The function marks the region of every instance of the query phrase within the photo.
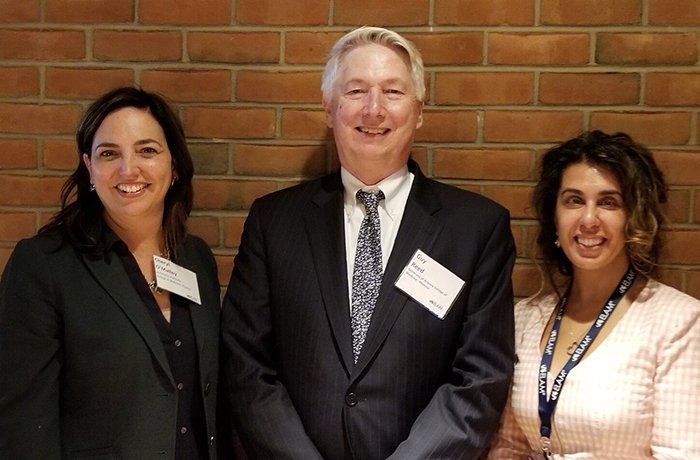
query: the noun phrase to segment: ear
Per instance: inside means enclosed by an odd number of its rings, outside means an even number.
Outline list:
[[[83,153],[82,156],[82,160],[86,167],[89,173],[91,179],[92,176],[91,167],[91,161],[89,155],[85,153]]]
[[[418,129],[422,126],[423,122],[423,108],[424,104],[422,100],[417,102],[418,106],[417,108],[418,114],[416,126],[416,129]]]
[[[332,129],[333,127],[333,110],[334,112],[333,104],[329,100],[324,97],[322,100],[322,104],[326,115],[326,121],[327,127]]]

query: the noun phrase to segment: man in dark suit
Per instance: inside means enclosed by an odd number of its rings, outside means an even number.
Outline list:
[[[390,30],[366,27],[348,33],[335,44],[325,70],[322,90],[328,125],[333,130],[341,167],[340,172],[257,199],[251,208],[224,303],[222,320],[225,366],[236,425],[248,454],[254,459],[476,459],[486,447],[505,403],[514,362],[511,273],[515,255],[507,211],[484,197],[427,179],[409,157],[415,132],[421,125],[425,90],[422,60],[414,45]]]

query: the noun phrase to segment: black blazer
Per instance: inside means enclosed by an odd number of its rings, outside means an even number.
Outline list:
[[[338,173],[257,199],[250,210],[223,307],[222,320],[226,375],[229,380],[235,422],[249,455],[255,459],[385,459],[475,459],[487,445],[505,403],[513,367],[513,323],[511,273],[515,257],[507,210],[482,196],[429,180],[410,162],[415,177],[387,268],[368,334],[357,365],[353,365],[344,236],[343,187]],[[419,247],[467,283],[444,320],[439,319],[394,286],[397,277]]]
[[[18,243],[0,280],[0,459],[50,459],[69,458],[130,459],[174,459],[177,407],[176,387],[156,327],[118,258],[113,252],[104,257],[89,257],[52,237],[38,236]],[[197,273],[202,306],[190,302],[191,319],[197,344],[200,376],[211,459],[216,459],[216,410],[220,293],[215,262],[210,250],[202,240],[189,236],[180,251],[177,263]]]

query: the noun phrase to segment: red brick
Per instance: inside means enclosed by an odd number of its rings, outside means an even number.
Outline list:
[[[202,107],[188,107],[183,110],[183,123],[188,137],[217,138],[270,138],[274,136],[275,130],[275,109],[257,108]]]
[[[138,16],[140,24],[166,24],[203,26],[208,25],[227,25],[231,23],[231,0],[138,0]]]
[[[691,152],[687,151],[654,151],[654,158],[664,174],[667,183],[674,185],[700,185],[700,151]]]
[[[41,0],[24,0],[20,1],[16,0],[0,0],[0,23],[11,23],[36,22],[40,20],[41,16]]]
[[[596,62],[600,64],[631,65],[662,65],[666,64],[683,65],[695,64],[698,59],[698,52],[697,48],[698,34],[692,33],[608,33],[603,32],[598,34],[596,50]]]
[[[512,278],[513,284],[514,296],[518,298],[525,298],[533,295],[537,293],[542,283],[542,276],[540,271],[534,263],[518,263],[514,268]]]
[[[490,185],[484,187],[485,191],[485,195],[509,209],[512,218],[533,218],[530,206],[532,186],[498,185]]]
[[[205,174],[224,174],[228,173],[229,169],[230,147],[229,143],[214,142],[212,143],[190,143],[188,147],[193,160],[195,172],[199,175]]]
[[[691,221],[690,200],[691,195],[688,190],[669,190],[667,203],[663,205],[664,212],[668,220],[672,223],[687,223]]]
[[[676,264],[700,264],[700,244],[697,243],[700,241],[700,230],[670,230],[666,232],[667,241],[666,262]]]
[[[490,64],[535,65],[580,65],[589,63],[589,38],[588,34],[538,33],[491,33],[488,39],[488,60]]]
[[[690,139],[690,125],[691,119],[690,114],[677,112],[593,112],[590,121],[591,129],[598,129],[608,132],[622,131],[627,133],[636,140],[644,144],[657,145],[683,145],[688,143]]]
[[[411,151],[410,158],[417,162],[423,173],[430,177],[432,177],[431,171],[428,158],[428,152],[426,148],[417,146],[414,145]],[[331,169],[334,170],[338,168],[339,164],[336,157],[334,157],[335,163],[331,165]]]
[[[456,149],[438,149],[433,152],[433,172],[436,177],[485,180],[525,180],[529,178],[530,164],[530,152],[526,150],[516,150]]]
[[[77,60],[85,57],[85,33],[81,31],[67,30],[43,30],[26,29],[22,30],[0,30],[0,59],[48,60]]]
[[[0,241],[7,242],[13,242],[23,238],[30,237],[36,232],[35,219],[34,213],[28,212],[4,212],[0,214]]]
[[[471,73],[439,72],[435,74],[435,100],[437,104],[446,105],[456,104],[477,105],[492,105],[527,104],[532,103],[534,96],[534,74],[527,72],[477,72]]]
[[[43,105],[0,103],[0,132],[15,133],[27,133],[46,134],[73,133],[77,125],[81,112],[80,108],[76,105],[61,105],[47,104]]]
[[[292,64],[325,64],[327,57],[332,46],[343,34],[339,32],[325,32],[321,31],[307,32],[300,32],[290,31],[285,34],[285,62]]]
[[[245,221],[245,216],[232,216],[224,219],[224,246],[237,248],[240,244],[242,234]]]
[[[58,205],[60,189],[65,180],[65,177],[46,176],[42,177],[38,176],[1,175],[0,178],[0,205],[35,206],[51,206]]]
[[[0,86],[0,97],[12,97],[16,98],[30,96],[35,96],[39,95],[39,73],[37,68],[27,67],[0,67],[0,82],[3,82]]]
[[[415,140],[419,142],[474,142],[477,136],[478,124],[477,113],[473,111],[451,110],[434,110],[432,109],[423,111],[423,124],[421,128],[416,131]]]
[[[218,275],[220,284],[222,288],[225,288],[229,282],[233,266],[233,255],[225,255],[215,254],[215,258],[217,266]]]
[[[219,228],[219,221],[217,218],[209,216],[190,216],[187,222],[188,230],[190,233],[200,237],[210,246],[218,246],[220,243]]]
[[[62,139],[49,139],[44,142],[43,149],[43,166],[49,169],[72,171],[75,170],[80,160],[77,150],[76,144],[74,140]]]
[[[381,24],[385,26],[408,25],[422,25],[428,23],[430,0],[387,0],[372,2],[353,0],[335,0],[333,4],[333,24],[342,24],[362,25],[371,24]]]
[[[272,181],[228,180],[195,179],[194,182],[195,193],[194,198],[194,209],[199,210],[239,210],[248,209],[254,200],[259,197],[276,190],[276,183]]]
[[[232,91],[231,74],[229,70],[208,70],[188,69],[168,70],[161,69],[143,71],[141,78],[141,85],[146,89],[167,95],[169,99],[176,101],[204,101],[211,102],[230,101]]]
[[[474,64],[481,63],[483,56],[483,34],[480,32],[445,32],[443,33],[407,33],[403,35],[414,43],[420,51],[425,64],[428,65],[445,65]]]
[[[550,105],[557,105],[562,104],[577,105],[639,104],[640,78],[639,74],[609,73],[600,74],[582,73],[545,73],[540,76],[540,85],[539,94],[540,102]]]
[[[240,144],[236,146],[234,157],[234,173],[249,176],[301,176],[310,177],[319,176],[326,172],[326,150],[321,146],[258,145]]]
[[[488,142],[560,142],[575,136],[583,130],[583,113],[576,111],[487,111],[484,115],[484,140]]]
[[[646,85],[645,101],[648,105],[669,106],[700,106],[700,73],[651,73],[647,75]]]
[[[93,54],[96,59],[107,61],[179,61],[182,57],[182,33],[177,31],[120,30],[95,30],[93,34]]]
[[[435,3],[435,22],[439,24],[462,25],[491,25],[495,26],[512,25],[533,25],[535,16],[535,0],[441,0]]]
[[[321,77],[320,72],[271,72],[247,70],[238,71],[236,94],[237,100],[243,101],[288,103],[320,103],[322,98],[320,89]]]
[[[80,68],[49,68],[46,72],[46,95],[50,97],[69,99],[95,99],[104,93],[115,87],[132,85],[134,81],[133,69],[105,68],[99,69],[82,67]]]
[[[687,272],[686,293],[700,300],[700,271],[694,270],[690,270]]]
[[[541,0],[540,9],[540,20],[542,24],[553,25],[614,25],[639,24],[642,16],[642,0]]]
[[[25,139],[8,139],[0,138],[0,169],[15,169],[36,168],[37,164],[37,146],[35,140]]]
[[[332,133],[326,125],[326,113],[322,110],[292,109],[283,109],[282,113],[281,126],[282,130],[281,134],[284,139],[294,139],[319,140],[332,138]]]
[[[236,20],[242,24],[258,24],[266,26],[279,25],[323,25],[328,22],[329,12],[329,3],[325,0],[287,0],[282,2],[278,0],[236,0]]]
[[[45,8],[47,22],[62,23],[84,23],[88,24],[107,23],[132,22],[134,18],[133,15],[133,5],[132,1],[117,0],[46,0]]]
[[[280,34],[276,32],[190,32],[188,36],[188,53],[191,61],[237,63],[249,64],[256,63],[278,63],[280,58]]]
[[[700,3],[696,0],[649,0],[649,24],[654,25],[658,24],[673,25],[700,25]]]

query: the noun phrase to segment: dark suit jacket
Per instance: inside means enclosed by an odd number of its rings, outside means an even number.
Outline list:
[[[511,274],[514,260],[514,248],[507,211],[486,198],[425,178],[413,162],[409,164],[415,177],[359,362],[353,365],[344,239],[343,187],[338,173],[257,199],[250,211],[223,306],[222,321],[226,374],[229,380],[235,421],[249,455],[254,459],[386,459],[475,459],[487,445],[505,403],[513,367],[513,324]],[[467,283],[443,321],[394,286],[397,277],[419,247]]]
[[[55,237],[40,236],[18,242],[0,281],[0,459],[57,459],[61,458],[128,459],[174,459],[177,407],[176,388],[158,332],[141,299],[131,283],[118,256],[112,252],[101,258],[90,257],[78,252],[69,244],[60,245]],[[215,262],[209,248],[197,237],[188,237],[176,262],[197,273],[202,305],[190,303],[191,318],[198,349],[199,370],[211,458],[216,459],[215,425],[217,391],[220,295]]]

